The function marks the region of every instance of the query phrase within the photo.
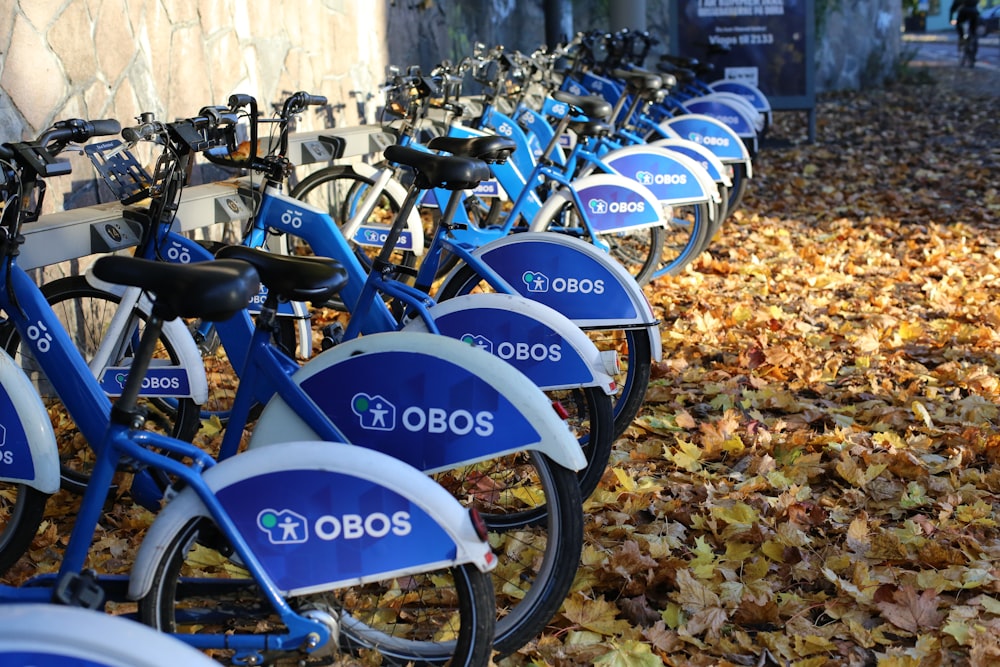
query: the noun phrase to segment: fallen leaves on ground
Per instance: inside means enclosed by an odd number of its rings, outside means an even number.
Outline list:
[[[997,526],[1000,380],[1000,199],[994,179],[1000,165],[1000,131],[989,82],[944,67],[932,73],[937,83],[897,85],[887,90],[826,96],[818,102],[817,142],[808,144],[804,114],[778,114],[775,129],[756,160],[748,198],[706,252],[682,274],[647,287],[647,295],[663,322],[663,360],[656,366],[645,409],[618,446],[609,472],[588,504],[587,547],[576,589],[546,634],[506,664],[893,666],[990,665],[1000,660],[1000,533]],[[965,76],[964,97],[942,79]]]

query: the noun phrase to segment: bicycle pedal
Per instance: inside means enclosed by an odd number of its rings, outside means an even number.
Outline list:
[[[88,569],[80,573],[67,573],[61,577],[53,591],[53,601],[66,606],[79,607],[94,610],[102,610],[104,603],[104,592],[97,580],[96,572]]]

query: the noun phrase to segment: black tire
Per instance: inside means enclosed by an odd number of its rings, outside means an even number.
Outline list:
[[[661,230],[664,238],[658,272],[660,274],[677,275],[701,253],[707,248],[714,233],[714,225],[709,214],[709,202],[691,205],[672,207],[671,215],[666,228]]]
[[[749,178],[746,164],[740,162],[738,163],[732,163],[730,176],[732,183],[729,193],[728,202],[726,210],[729,216],[739,208],[745,195],[748,186]]]
[[[326,609],[336,612],[341,626],[341,648],[345,650],[376,650],[382,655],[382,665],[447,664],[472,667],[489,664],[496,606],[490,576],[470,564],[407,577],[407,594],[405,603],[391,581],[287,599],[295,610]],[[138,602],[140,621],[162,632],[256,634],[285,631],[252,579],[241,576],[238,563],[227,558],[227,546],[210,520],[198,517],[179,530],[156,563],[150,592]],[[442,632],[441,621],[458,619],[457,626],[453,628],[455,639],[439,640],[435,637],[452,634]],[[217,578],[209,585],[202,585],[193,577],[209,579],[218,575],[227,580],[223,586]],[[416,638],[407,638],[390,632],[411,630]],[[380,604],[382,594],[387,593],[387,604]],[[407,619],[397,625],[391,621],[396,618]],[[219,650],[213,657],[225,659]]]
[[[29,548],[43,519],[46,502],[49,496],[28,485],[0,481],[0,576],[6,573],[10,568]]]
[[[489,539],[499,563],[492,573],[498,613],[494,648],[502,656],[510,655],[542,632],[569,593],[580,561],[583,535],[582,502],[579,485],[573,471],[560,466],[540,453],[521,453],[437,474],[433,477],[465,504],[478,510],[489,530]]]
[[[333,165],[311,173],[292,189],[290,196],[329,213],[340,228],[350,217],[353,206],[357,204],[375,181],[358,173],[349,165]],[[403,204],[389,192],[384,191],[367,221],[389,227]],[[351,242],[360,261],[367,269],[378,252],[378,248],[361,246]],[[413,252],[396,250],[393,255],[392,262],[407,267],[416,266],[417,257]],[[293,253],[312,254],[308,246],[296,239],[290,239]]]
[[[546,395],[554,402],[558,402],[568,414],[567,421],[578,440],[587,460],[587,467],[577,472],[582,499],[588,498],[597,487],[607,467],[615,437],[613,406],[612,398],[599,387],[584,387],[568,390],[545,391]]]
[[[41,291],[85,358],[89,361],[103,337],[107,324],[117,308],[119,297],[89,285],[84,276],[69,276],[42,284]],[[62,487],[74,493],[81,493],[85,490],[93,461],[93,450],[76,428],[68,414],[30,353],[24,354],[20,347],[20,337],[15,329],[11,328],[4,331],[3,347],[35,382],[56,428],[60,454]],[[191,398],[169,400],[153,399],[140,402],[148,411],[146,427],[189,442],[199,428],[199,408]],[[165,333],[161,337],[157,355],[178,363],[178,357]],[[132,355],[132,345],[123,351],[123,359]]]
[[[620,371],[615,379],[620,391],[612,399],[612,410],[614,418],[613,440],[621,436],[632,422],[643,405],[651,374],[652,352],[649,334],[643,329],[593,329],[585,331],[600,351],[615,350],[619,353]],[[454,277],[435,297],[440,301],[477,291],[491,291],[473,268],[464,263],[457,270]]]

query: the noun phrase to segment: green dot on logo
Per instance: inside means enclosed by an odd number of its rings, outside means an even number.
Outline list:
[[[355,399],[354,405],[355,409],[359,412],[366,412],[369,406],[369,402],[367,397],[360,396]]]
[[[532,272],[528,272],[524,274],[524,280],[526,283],[530,283],[534,280],[534,276]]]
[[[461,338],[461,341],[472,346],[475,342],[474,338],[470,335],[466,335]]]
[[[265,528],[274,528],[277,524],[277,518],[275,514],[268,512],[261,517],[260,522],[261,526]]]

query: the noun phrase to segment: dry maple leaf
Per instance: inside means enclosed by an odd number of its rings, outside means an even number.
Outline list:
[[[939,595],[933,590],[926,590],[919,594],[913,586],[906,585],[895,590],[892,595],[892,601],[876,601],[875,605],[886,619],[896,626],[914,634],[939,628],[945,615],[937,610],[941,601]]]

